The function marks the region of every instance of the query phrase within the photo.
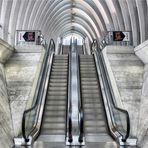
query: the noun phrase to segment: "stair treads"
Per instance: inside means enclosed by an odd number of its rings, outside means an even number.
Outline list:
[[[101,96],[102,97],[99,83],[96,69],[94,60],[92,56],[89,59],[89,56],[83,56],[83,58],[82,59],[80,55],[80,67],[81,91],[81,95],[83,100],[84,116],[84,120],[85,134],[89,134],[93,133],[97,134],[102,133],[107,133],[106,126],[106,120],[103,105],[102,100]]]
[[[57,55],[59,56],[54,56],[49,83],[48,88],[46,100],[45,104],[43,117],[41,131],[41,135],[60,135],[60,134],[64,135],[65,134],[66,116],[66,111],[67,91],[67,87],[68,63],[68,56],[62,56]]]

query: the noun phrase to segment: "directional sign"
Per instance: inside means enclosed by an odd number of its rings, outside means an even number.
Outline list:
[[[35,40],[35,32],[25,32],[25,35],[24,33],[23,37],[26,42],[34,42]]]
[[[18,34],[18,41],[21,42],[35,42],[35,32],[30,32],[20,31]]]
[[[130,36],[129,32],[115,31],[113,33],[113,41],[130,41]]]
[[[25,42],[24,38],[23,37],[24,33],[25,35],[25,31],[19,31],[18,34],[18,42]]]

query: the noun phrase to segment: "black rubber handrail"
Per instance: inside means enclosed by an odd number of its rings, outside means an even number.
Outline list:
[[[107,76],[106,77],[107,82],[111,98],[113,107],[120,112],[124,113],[126,117],[126,122],[127,120],[126,125],[127,128],[125,136],[122,135],[122,141],[125,142],[126,142],[126,141],[128,138],[130,134],[130,120],[128,111],[120,108],[116,106],[113,98],[114,96],[114,94],[111,87],[107,74],[107,70],[105,69],[107,69],[104,63],[105,63],[104,60],[104,58],[100,56],[98,59],[100,60],[102,67],[104,71],[103,75]],[[97,44],[97,50],[100,50],[98,52],[101,56],[102,52],[102,51],[99,47],[98,49],[98,44],[96,39],[94,39],[92,44],[91,47],[92,49],[93,45],[93,44]]]
[[[80,58],[78,55],[78,67],[79,65],[78,70],[79,84],[79,100],[80,98],[79,107],[79,131],[80,129],[79,139],[78,139],[81,144],[83,142],[84,132],[84,113],[83,106],[83,102],[81,94],[82,94],[81,82],[80,67]]]
[[[35,102],[33,106],[32,108],[31,106],[31,108],[24,111],[22,121],[22,135],[25,141],[25,142],[29,142],[29,138],[28,137],[30,136],[26,135],[26,114],[32,111],[38,106],[40,98],[39,97],[41,93],[40,90],[45,86],[42,86],[42,83],[44,79],[46,74],[45,75],[46,69],[46,64],[48,60],[49,56],[50,50],[53,51],[51,50],[55,51],[55,44],[53,39],[51,39],[47,50],[46,51],[45,56],[43,60],[43,62],[40,73],[40,77],[38,81],[35,95],[33,100],[35,100]],[[35,124],[30,131],[30,133],[35,129],[36,123]]]
[[[68,121],[67,126],[68,126],[67,129],[68,142],[72,143],[71,142],[73,141],[72,128],[72,110],[71,95],[71,58],[72,44],[72,39],[71,41],[69,55],[69,60],[68,64],[69,68],[68,77],[68,94],[67,103],[68,101],[67,106],[68,111],[67,114],[67,123]]]

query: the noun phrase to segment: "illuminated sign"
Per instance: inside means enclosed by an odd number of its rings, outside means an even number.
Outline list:
[[[113,41],[130,41],[130,33],[129,32],[115,31],[113,33]]]
[[[35,42],[35,32],[30,32],[20,31],[18,35],[18,41],[21,42],[19,41],[24,42]]]

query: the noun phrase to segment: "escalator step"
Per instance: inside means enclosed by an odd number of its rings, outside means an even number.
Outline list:
[[[63,111],[58,111],[50,112],[52,111],[47,111],[43,114],[46,116],[51,117],[53,116],[58,117],[65,117],[65,112]]]
[[[61,135],[65,134],[65,129],[49,129],[51,130],[45,129],[41,129],[41,134],[44,135],[53,135],[51,134],[56,135],[56,134],[59,135],[61,134]]]
[[[47,117],[45,113],[45,118],[43,120],[44,124],[46,124],[50,123],[48,124],[52,123],[50,124],[55,123],[64,123],[65,122],[65,118],[61,117],[54,117],[54,116],[49,118],[48,115]]]
[[[105,126],[103,127],[103,126],[98,128],[96,127],[85,127],[85,131],[86,135],[87,133],[91,134],[92,133],[93,134],[94,133],[98,134],[97,133],[101,134],[99,133],[107,133],[107,130]]]
[[[45,108],[45,110],[56,111],[54,110],[60,111],[58,110],[65,111],[65,106],[57,106],[59,105],[55,106],[52,106],[48,105],[50,106],[46,105]]]
[[[59,130],[65,129],[65,123],[58,123],[54,122],[56,123],[44,123],[42,124],[42,128],[49,130],[57,129],[57,130],[61,129]]]

